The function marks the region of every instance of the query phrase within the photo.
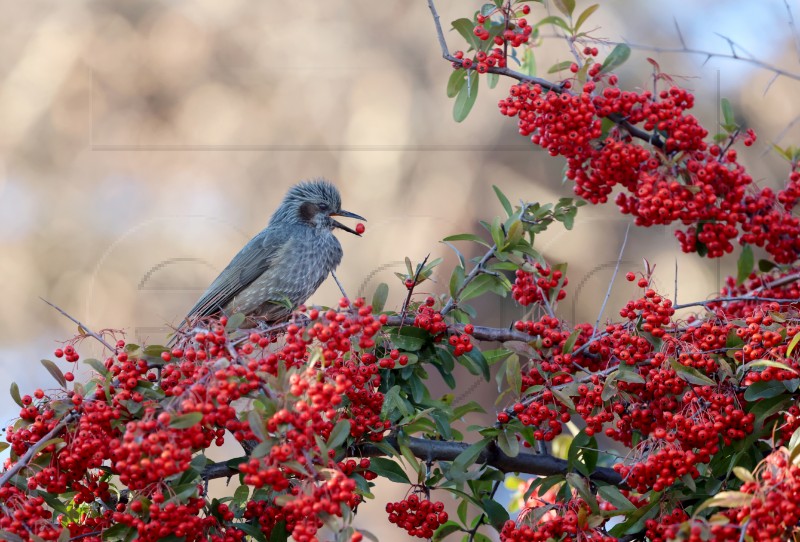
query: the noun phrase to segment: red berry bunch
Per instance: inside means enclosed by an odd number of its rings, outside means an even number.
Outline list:
[[[456,51],[453,56],[459,60],[453,64],[454,68],[462,67],[465,69],[473,69],[482,74],[487,73],[491,67],[506,67],[506,62],[503,50],[499,48],[495,48],[487,53],[483,51],[478,51],[473,58],[465,58],[464,51]]]
[[[574,498],[565,503],[558,503],[551,505],[552,509],[543,515],[535,513],[535,508],[524,508],[516,522],[509,520],[503,526],[500,533],[500,541],[505,542],[545,542],[551,540],[580,540],[596,542],[611,542],[618,540],[601,530],[590,526],[588,522],[590,517],[589,508],[585,501],[579,498]]]
[[[731,508],[718,515],[718,521],[711,522],[700,519],[689,521],[684,525],[674,524],[667,528],[663,539],[674,540],[680,531],[689,531],[688,540],[700,542],[708,540],[720,542],[747,538],[756,542],[770,542],[791,539],[800,518],[800,506],[797,502],[796,496],[800,490],[800,468],[789,460],[789,452],[783,447],[774,451],[754,470],[754,481],[745,482],[739,492],[753,495],[748,504]],[[729,519],[729,524],[722,521],[725,517]]]
[[[550,266],[544,266],[538,262],[534,264],[535,272],[529,273],[519,269],[516,272],[516,279],[512,287],[512,296],[519,304],[526,306],[532,303],[540,302],[544,299],[550,299],[552,291],[559,287],[556,297],[556,301],[560,301],[566,297],[566,293],[563,288],[569,283],[561,270],[552,270]]]
[[[60,527],[52,522],[52,513],[47,507],[44,500],[41,496],[29,496],[19,489],[11,485],[0,487],[0,500],[5,506],[8,513],[0,513],[0,530],[13,534],[22,539],[31,539],[31,534],[34,534],[42,539],[56,541],[60,533]]]
[[[57,358],[64,358],[66,362],[72,363],[77,362],[80,358],[79,354],[78,354],[73,345],[69,344],[63,348],[64,349],[59,348],[54,351],[54,356]]]
[[[431,538],[434,531],[448,520],[448,514],[444,510],[444,504],[438,501],[433,502],[426,498],[421,498],[414,493],[407,498],[398,502],[386,504],[389,522],[397,525],[407,531],[410,536],[422,538]]]
[[[473,350],[473,346],[469,334],[463,333],[465,334],[454,334],[450,336],[448,342],[454,348],[453,353],[456,356],[460,356]]]
[[[436,338],[444,333],[447,329],[447,325],[441,313],[433,308],[435,301],[433,297],[428,297],[424,304],[420,305],[417,311],[413,325],[427,331]]]

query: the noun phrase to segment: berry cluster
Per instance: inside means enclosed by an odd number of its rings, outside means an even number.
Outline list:
[[[444,504],[438,501],[433,502],[426,498],[420,498],[416,493],[400,501],[386,504],[386,510],[390,524],[395,524],[407,531],[410,536],[422,538],[431,538],[438,527],[448,521],[448,514],[444,510]]]
[[[535,508],[527,508],[521,513],[518,522],[510,520],[505,522],[500,532],[500,541],[505,542],[545,542],[551,540],[582,540],[596,542],[611,542],[618,540],[601,530],[589,525],[589,508],[585,501],[579,498],[573,498],[567,502],[550,505],[552,508],[544,515],[532,513]]]
[[[210,331],[196,333],[171,350],[155,352],[118,341],[116,353],[106,359],[90,396],[70,390],[64,397],[48,396],[41,390],[20,399],[22,423],[6,428],[7,439],[18,458],[54,427],[69,409],[77,422],[62,435],[63,445],[51,444],[40,451],[44,463],[26,474],[29,491],[42,489],[52,494],[72,494],[72,502],[94,510],[78,524],[64,516],[59,521],[70,528],[71,534],[92,542],[101,538],[95,534],[115,525],[141,540],[154,541],[171,534],[192,541],[240,542],[245,534],[232,521],[238,516],[225,505],[212,505],[204,499],[201,472],[192,468],[195,452],[223,443],[226,430],[238,440],[265,444],[265,450],[239,465],[246,484],[278,494],[288,490],[295,498],[279,505],[270,500],[274,520],[283,522],[295,540],[314,541],[325,516],[342,517],[343,507],[352,509],[361,499],[352,476],[374,479],[366,459],[359,464],[333,461],[333,452],[318,447],[329,439],[334,428],[346,422],[350,439],[379,441],[391,423],[380,418],[383,398],[374,338],[383,324],[361,300],[342,300],[339,311],[306,311],[307,325],[288,325],[279,346],[275,336],[252,333],[246,341],[233,344],[225,330],[226,318],[210,323]],[[59,529],[34,519],[46,517],[35,499],[24,503],[3,487],[0,528],[26,538],[29,532],[49,541],[60,537]],[[99,507],[97,502],[112,503],[109,484],[100,468],[106,464],[129,494],[127,502]],[[243,398],[258,399],[264,408],[240,419],[233,403]],[[395,350],[386,359],[405,364],[409,359]],[[72,363],[77,356],[70,345],[60,354]],[[172,486],[182,472],[180,495],[176,497]],[[267,536],[276,522],[262,524]],[[4,513],[10,509],[19,522]],[[274,401],[269,411],[264,401]]]
[[[436,300],[432,297],[428,297],[425,301],[425,303],[420,305],[415,316],[413,325],[429,332],[435,338],[442,335],[447,329],[447,325],[441,313],[433,308]]]
[[[534,264],[535,272],[528,273],[519,268],[515,273],[516,278],[512,288],[512,297],[520,304],[525,306],[551,299],[553,290],[559,288],[554,301],[560,301],[566,297],[566,292],[563,288],[568,284],[568,280],[560,269],[552,270],[550,266],[544,266],[538,262]]]

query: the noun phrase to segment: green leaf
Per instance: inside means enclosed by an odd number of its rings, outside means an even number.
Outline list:
[[[485,409],[481,405],[474,401],[470,401],[470,402],[463,405],[458,406],[453,409],[453,413],[450,419],[454,421],[461,418],[465,415],[472,412],[486,413]]]
[[[351,425],[349,420],[344,419],[339,421],[334,427],[329,436],[326,445],[330,449],[336,449],[342,445],[350,434],[351,429]]]
[[[390,331],[389,335],[392,342],[398,349],[413,352],[420,350],[426,343],[430,337],[429,333],[423,329],[410,326],[406,326],[400,329]]]
[[[286,520],[281,520],[274,526],[270,534],[269,542],[287,542],[289,538],[289,534],[286,528]],[[245,524],[237,523],[237,528]]]
[[[606,73],[615,69],[624,63],[629,58],[631,51],[630,46],[623,44],[617,44],[610,54],[606,58],[603,63],[601,68],[600,73]]]
[[[578,17],[575,23],[574,27],[574,31],[577,33],[585,21],[599,8],[599,4],[593,4],[584,10]]]
[[[477,242],[487,247],[491,246],[487,243],[480,237],[474,234],[467,233],[458,234],[449,236],[443,239],[443,241],[451,241],[468,240]]]
[[[83,363],[89,366],[96,372],[102,375],[108,375],[109,371],[102,362],[93,358],[83,359]]]
[[[728,99],[726,98],[722,98],[720,103],[723,117],[724,124],[729,125],[735,125],[736,123],[733,109]]]
[[[797,333],[797,334],[793,336],[788,346],[787,347],[786,358],[790,357],[792,353],[798,342],[800,342],[800,333]]]
[[[747,482],[754,483],[757,481],[756,480],[752,473],[747,469],[743,467],[739,466],[734,466],[732,471],[737,478],[743,482]]]
[[[564,345],[562,349],[562,353],[571,353],[577,340],[580,335],[580,329],[575,329],[570,335]]]
[[[518,397],[521,392],[522,379],[521,376],[521,370],[518,355],[514,354],[508,358],[505,364],[505,374],[509,387],[514,393]]]
[[[405,472],[400,465],[390,459],[379,457],[370,458],[370,470],[382,477],[394,482],[404,484],[409,484],[410,480]]]
[[[565,405],[569,409],[575,411],[575,405],[572,399],[569,394],[565,392],[565,390],[553,388],[551,391],[558,401]]]
[[[566,475],[566,479],[569,485],[577,491],[580,496],[590,507],[593,513],[598,514],[599,512],[599,507],[596,498],[590,489],[587,479],[576,473],[572,472],[567,474]]]
[[[458,68],[452,72],[448,80],[447,87],[447,96],[450,98],[455,98],[463,86],[466,82],[466,72],[468,71],[463,68]]]
[[[681,364],[674,358],[670,358],[670,365],[680,378],[691,384],[700,385],[709,385],[711,386],[716,385],[716,382],[696,369],[692,367],[685,366]]]
[[[763,259],[758,260],[758,267],[761,272],[768,272],[778,267],[775,263],[769,260]]]
[[[136,537],[137,533],[136,529],[123,523],[119,523],[107,529],[103,530],[102,535],[102,540],[110,542],[128,542]]]
[[[487,274],[479,274],[463,289],[459,298],[459,301],[465,301],[479,296],[491,289],[494,284],[494,277]]]
[[[505,195],[496,185],[492,185],[494,191],[498,199],[509,217],[514,214],[512,205],[508,199]]]
[[[377,287],[373,296],[372,301],[373,313],[379,313],[383,311],[388,297],[389,289],[388,285],[385,283],[380,283]]]
[[[575,0],[553,0],[553,2],[559,11],[568,17],[571,17],[574,11],[575,7]]]
[[[532,77],[536,75],[536,63],[535,56],[533,52],[533,48],[527,48],[523,54],[522,64],[521,69],[522,72]]]
[[[68,512],[66,505],[57,496],[44,491],[39,491],[39,494],[44,500],[53,510],[66,515]]]
[[[24,404],[22,402],[18,386],[16,382],[12,382],[10,388],[10,393],[11,397],[14,401],[19,406],[24,408]]]
[[[195,426],[202,420],[203,416],[202,412],[190,412],[185,414],[177,416],[171,419],[169,426],[176,429],[186,429]]]
[[[508,358],[512,353],[511,351],[505,348],[499,348],[495,349],[482,351],[482,353],[487,362],[490,366],[500,362]]]
[[[476,100],[478,93],[478,74],[475,70],[470,70],[468,83],[462,86],[457,95],[455,100],[453,112],[453,117],[456,122],[462,122],[469,114]]]
[[[624,496],[616,486],[610,485],[598,485],[597,490],[601,497],[621,511],[628,511],[635,510],[636,506],[630,502],[628,498]]]
[[[723,491],[706,500],[694,510],[694,515],[707,508],[712,507],[721,507],[730,508],[748,506],[752,500],[754,496],[753,494],[736,491]]]
[[[549,16],[545,17],[536,23],[535,27],[537,28],[544,25],[549,24],[560,27],[567,32],[571,33],[571,29],[569,25],[565,20],[560,17],[556,16]]]
[[[597,465],[598,455],[597,449],[598,447],[597,442],[594,436],[590,437],[582,430],[573,440],[568,451],[567,458],[569,468],[577,470],[585,476],[589,476],[595,469]]]
[[[508,511],[495,500],[487,497],[482,500],[481,502],[483,510],[492,526],[499,531],[502,529],[504,523],[510,519]]]
[[[474,34],[474,23],[469,19],[463,17],[452,22],[453,27],[465,40],[472,48],[477,49],[479,48],[478,38]]]
[[[467,352],[458,358],[459,362],[469,370],[473,374],[477,376],[482,376],[487,381],[491,379],[489,366],[486,360],[478,349],[474,348],[471,351]]]
[[[489,89],[494,89],[498,83],[499,81],[499,75],[495,73],[487,73],[486,75],[486,79],[488,86]]]
[[[233,503],[236,508],[240,508],[244,507],[247,500],[249,496],[249,491],[250,489],[248,485],[243,484],[236,488],[233,498]]]
[[[516,435],[516,432],[512,429],[508,427],[504,427],[501,432],[497,436],[497,445],[508,457],[516,457],[519,453],[519,442]]]
[[[751,246],[746,244],[743,248],[742,252],[737,262],[737,285],[741,284],[746,280],[753,270],[755,261]]]
[[[234,331],[238,329],[244,323],[245,319],[245,315],[242,313],[236,313],[229,317],[225,327],[225,331],[229,333]]]
[[[465,269],[461,266],[455,266],[453,270],[449,284],[449,290],[451,297],[455,297],[456,294],[463,284],[465,280]]]
[[[55,363],[51,361],[46,359],[42,359],[41,363],[54,378],[58,382],[61,387],[66,387],[67,382],[65,377],[61,370]]]
[[[270,439],[265,430],[264,421],[257,410],[253,409],[248,412],[247,419],[250,429],[261,442],[266,442]]]
[[[462,451],[453,461],[453,467],[458,469],[464,472],[469,466],[473,465],[482,452],[492,440],[488,438],[485,438],[471,445]]]
[[[463,530],[461,526],[457,523],[451,520],[439,526],[434,533],[432,539],[434,542],[438,542],[446,537],[451,534]]]
[[[744,395],[744,399],[747,401],[755,401],[759,399],[764,399],[777,397],[786,392],[786,390],[781,381],[760,381],[754,383],[746,388]]]
[[[564,61],[557,63],[552,66],[548,69],[548,74],[553,74],[565,70],[569,69],[573,63],[573,61]]]
[[[797,371],[786,364],[766,359],[759,359],[747,363],[741,366],[737,370],[737,374],[744,374],[751,369],[759,367],[771,367],[796,373],[797,375]],[[788,347],[787,349],[787,358],[789,354]],[[800,337],[799,335],[795,337]]]
[[[4,541],[11,542],[25,542],[22,538],[15,534],[5,530],[0,529],[0,539]]]
[[[646,520],[656,516],[660,509],[657,505],[660,505],[660,500],[656,497],[661,494],[657,494],[651,498],[649,503],[633,511],[627,515],[627,520],[614,526],[608,533],[615,537],[619,537],[625,534],[629,534],[636,533],[643,530]]]

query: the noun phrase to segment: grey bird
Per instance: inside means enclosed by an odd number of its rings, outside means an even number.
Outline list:
[[[339,240],[332,234],[335,227],[359,236],[357,232],[334,219],[336,215],[365,221],[361,216],[341,209],[341,195],[334,185],[322,178],[297,184],[290,189],[264,229],[248,242],[214,281],[188,314],[184,322],[194,322],[201,318],[221,313],[228,315],[239,313],[260,319],[269,325],[286,321],[296,307],[307,300],[342,260],[343,253]]]

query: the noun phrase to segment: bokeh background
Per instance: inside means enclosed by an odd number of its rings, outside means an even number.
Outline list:
[[[379,281],[391,284],[390,305],[398,306],[404,291],[392,272],[401,270],[403,258],[446,257],[445,270],[429,290],[445,289],[454,254],[438,240],[452,233],[478,230],[477,222],[501,211],[490,187],[498,184],[512,200],[552,201],[571,192],[562,182],[562,162],[536,150],[516,132],[515,122],[499,115],[496,105],[511,81],[502,81],[493,92],[483,85],[471,116],[459,125],[452,120],[452,102],[444,94],[450,68],[441,58],[430,14],[424,0],[332,0],[298,3],[275,1],[5,1],[0,46],[0,422],[13,420],[17,409],[4,391],[15,380],[24,392],[56,385],[38,361],[77,333],[77,327],[38,299],[43,296],[94,329],[123,329],[129,341],[158,343],[244,243],[264,226],[288,187],[299,180],[325,175],[341,187],[345,208],[368,217],[367,232],[362,239],[340,233],[346,256],[338,274],[349,294],[370,295]],[[795,16],[800,16],[800,5],[786,1],[662,1],[608,0],[591,19],[594,37],[664,48],[681,48],[677,24],[689,48],[729,54],[725,35],[755,57],[790,73],[800,72]],[[619,70],[623,88],[651,88],[649,55],[697,95],[697,116],[709,128],[717,124],[719,97],[729,97],[742,123],[757,130],[761,138],[742,158],[760,184],[779,186],[789,169],[769,147],[796,141],[797,81],[747,62],[635,49],[629,62]],[[594,323],[614,267],[628,220],[611,208],[583,208],[571,233],[555,227],[540,239],[538,249],[554,262],[569,261],[570,296],[560,309],[563,316]],[[708,296],[735,267],[735,255],[715,262],[681,254],[669,229],[631,230],[621,270],[641,270],[643,257],[657,266],[657,283],[672,295],[677,271],[678,299],[683,302]],[[571,58],[563,40],[553,34],[535,52],[541,75],[551,64]],[[491,301],[481,307],[487,323],[500,325],[516,315],[514,305]],[[438,0],[444,24],[479,7],[480,2]],[[611,317],[633,291],[622,279],[615,285],[605,316]],[[463,384],[493,412],[493,385],[477,385],[465,374]],[[331,305],[340,295],[331,280],[311,300]],[[82,357],[102,357],[99,346],[88,341],[81,346]],[[451,49],[464,48],[458,35],[450,32]],[[578,0],[579,12],[590,3]]]

